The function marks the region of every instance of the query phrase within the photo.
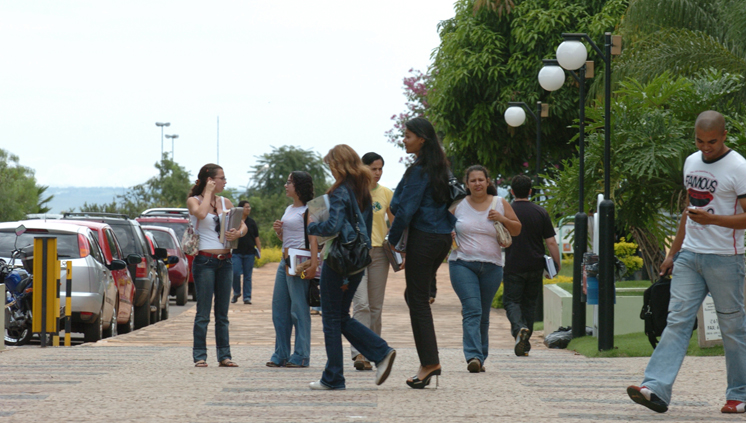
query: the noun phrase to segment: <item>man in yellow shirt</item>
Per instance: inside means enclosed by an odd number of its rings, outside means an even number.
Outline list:
[[[371,189],[373,217],[371,240],[372,247],[370,254],[373,262],[365,269],[365,274],[353,298],[353,318],[359,321],[377,334],[381,335],[381,314],[389,268],[389,264],[382,247],[383,242],[388,231],[386,216],[391,223],[394,217],[389,208],[393,194],[392,190],[379,184],[384,164],[383,158],[378,153],[370,152],[362,156],[363,163],[369,167],[373,175],[373,185]],[[372,370],[372,364],[352,346],[351,351],[354,367],[358,370]]]

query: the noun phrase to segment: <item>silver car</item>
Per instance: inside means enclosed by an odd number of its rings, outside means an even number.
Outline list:
[[[57,237],[57,258],[62,261],[61,270],[60,304],[65,304],[65,292],[66,268],[64,262],[72,260],[72,332],[83,332],[86,342],[95,342],[104,337],[116,336],[116,313],[118,298],[117,287],[110,269],[106,267],[104,257],[95,235],[90,229],[82,226],[39,220],[28,220],[17,222],[0,222],[0,257],[8,262],[14,246],[25,251],[33,250],[34,237]],[[126,262],[116,259],[110,266],[115,270],[126,268]],[[26,227],[26,232],[16,238],[15,229],[21,224]]]

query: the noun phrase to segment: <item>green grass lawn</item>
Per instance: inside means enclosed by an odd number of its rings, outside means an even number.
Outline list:
[[[598,338],[589,336],[573,339],[566,349],[574,351],[587,357],[648,357],[652,355],[653,349],[644,333],[635,333],[629,334],[614,336],[614,343],[615,347],[613,350],[600,352],[598,350]],[[690,341],[689,347],[687,351],[687,356],[724,356],[724,351],[722,346],[717,346],[710,348],[703,349],[698,346],[697,337],[697,331],[695,330]]]

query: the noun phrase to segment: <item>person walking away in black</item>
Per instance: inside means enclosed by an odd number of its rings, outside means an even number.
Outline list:
[[[532,179],[525,175],[517,175],[512,179],[511,192],[514,198],[512,207],[522,226],[521,234],[513,237],[512,245],[506,249],[506,255],[503,280],[504,287],[503,302],[507,317],[511,324],[511,335],[516,340],[514,351],[517,356],[527,356],[531,347],[529,339],[532,335],[537,299],[543,286],[543,276],[545,265],[545,244],[559,272],[560,266],[559,248],[555,238],[554,227],[546,210],[530,201]]]
[[[256,255],[261,253],[261,244],[258,227],[255,221],[250,217],[251,207],[250,202],[243,200],[239,202],[238,207],[243,207],[243,214],[244,222],[248,230],[239,240],[237,248],[233,249],[233,290],[234,294],[231,302],[236,303],[242,292],[241,285],[241,277],[243,274],[243,300],[244,304],[251,304],[252,282],[252,274]]]
[[[457,219],[447,210],[450,199],[448,162],[431,123],[422,117],[407,121],[404,142],[407,153],[416,155],[415,161],[407,170],[395,191],[391,206],[395,219],[389,231],[389,243],[397,245],[405,229],[408,229],[405,264],[406,291],[405,295],[410,311],[410,316],[414,338],[421,366],[416,375],[406,381],[409,386],[420,390],[429,384],[432,376],[439,376],[441,372],[437,344],[430,303],[430,288],[439,267],[443,262],[450,249],[452,240],[451,235]]]

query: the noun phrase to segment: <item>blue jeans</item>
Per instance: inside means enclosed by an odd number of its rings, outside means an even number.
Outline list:
[[[672,386],[681,366],[689,344],[698,309],[709,291],[713,298],[724,345],[727,379],[726,400],[746,401],[746,314],[744,310],[744,278],[745,272],[744,255],[730,255],[702,254],[681,250],[674,262],[667,326],[647,366],[642,384],[652,391],[668,404],[671,399]]]
[[[252,284],[252,275],[255,258],[255,254],[244,254],[234,253],[232,258],[233,266],[233,292],[236,297],[242,292],[241,285],[241,276],[243,273],[243,301],[251,300]]]
[[[483,364],[488,356],[489,334],[489,320],[492,302],[501,283],[503,271],[502,267],[492,263],[457,260],[449,262],[449,268],[451,283],[462,304],[463,346],[464,354],[467,361],[477,357]]]
[[[193,264],[194,282],[197,301],[193,332],[193,358],[195,362],[207,359],[206,338],[213,298],[214,296],[215,333],[218,362],[231,358],[229,335],[229,328],[228,311],[231,291],[232,265],[231,259],[220,260],[198,255],[194,259]]]
[[[275,351],[271,358],[274,363],[283,366],[289,362],[296,365],[308,366],[310,361],[311,318],[308,302],[308,282],[297,276],[286,275],[286,267],[284,261],[280,261],[276,275],[272,303],[272,318],[276,335]],[[295,350],[291,356],[291,347],[290,343],[293,326],[295,330]]]
[[[321,379],[323,385],[336,389],[345,389],[345,379],[343,373],[343,351],[341,335],[344,335],[351,345],[369,360],[379,364],[391,350],[387,343],[374,332],[350,316],[350,306],[356,290],[363,276],[363,272],[348,276],[349,283],[347,289],[343,291],[342,288],[345,278],[334,271],[324,262],[320,282],[320,287],[323,329],[327,356],[327,363]]]

